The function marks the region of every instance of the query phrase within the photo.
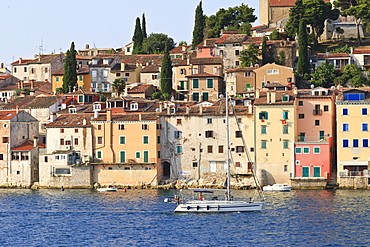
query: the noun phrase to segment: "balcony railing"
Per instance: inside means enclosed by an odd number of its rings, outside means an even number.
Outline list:
[[[327,142],[327,136],[296,136],[295,138],[295,142]]]
[[[322,115],[322,110],[320,109],[314,109],[313,111],[313,115]]]
[[[370,177],[370,171],[366,170],[362,171],[347,171],[339,172],[339,176],[342,177],[360,177],[358,176],[366,177]]]

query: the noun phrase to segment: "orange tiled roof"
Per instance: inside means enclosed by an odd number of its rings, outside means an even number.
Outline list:
[[[149,88],[154,85],[148,84],[141,84],[143,85],[139,85],[134,87],[129,90],[128,89],[128,93],[143,93]]]
[[[370,49],[354,49],[353,54],[369,54],[370,53]]]
[[[90,121],[93,116],[93,114],[91,113],[87,113],[81,114],[63,114],[56,119],[54,121],[47,124],[46,127],[90,127],[91,125]],[[86,120],[86,125],[83,125],[83,120]]]
[[[15,110],[13,111],[0,111],[0,120],[9,120],[13,118],[17,114]]]
[[[12,76],[13,75],[0,75],[0,80],[4,80]]]
[[[276,98],[275,103],[271,103],[267,102],[267,93],[269,92],[260,92],[260,96],[259,98],[255,98],[254,104],[257,105],[292,105],[294,104],[294,100],[296,96],[292,91],[286,91],[278,92],[280,91],[275,91]],[[283,102],[282,100],[282,96],[284,95],[288,95],[289,97],[289,101]]]
[[[183,51],[183,47],[182,45],[174,48],[170,51],[169,50],[170,55],[172,53],[180,53],[185,52]],[[191,46],[189,45],[185,45],[185,51],[188,50]]]
[[[200,74],[187,75],[186,77],[192,78],[195,77],[221,77],[218,75],[207,73],[198,73]]]
[[[317,58],[329,58],[344,57],[350,57],[350,55],[346,53],[329,53],[327,56],[326,53],[317,53]]]
[[[30,140],[27,141],[20,145],[10,150],[13,151],[29,151],[33,149],[34,147],[35,149],[34,144],[34,142]],[[45,144],[38,142],[36,147],[45,148]]]

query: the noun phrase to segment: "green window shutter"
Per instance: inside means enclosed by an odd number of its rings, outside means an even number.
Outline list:
[[[288,118],[288,111],[283,111],[282,115],[282,119],[287,120]]]
[[[149,136],[143,136],[143,144],[148,144],[149,142]]]
[[[79,76],[79,81],[82,81],[83,79],[83,78],[80,74]]]
[[[97,158],[100,159],[102,158],[102,151],[97,151]]]
[[[193,87],[194,89],[198,89],[199,87],[199,79],[193,79]]]
[[[266,141],[261,141],[261,149],[266,149],[267,147]]]
[[[315,167],[313,168],[314,170],[314,177],[320,177],[321,173],[321,168],[319,167]]]
[[[175,147],[177,148],[176,153],[182,153],[182,146],[178,145],[180,146]]]
[[[59,77],[56,77],[56,82],[59,82]]]
[[[79,101],[80,103],[84,102],[84,100],[83,102],[84,98],[81,94],[79,97]]]
[[[289,148],[289,144],[288,141],[283,141],[283,147],[284,149],[288,149]]]
[[[207,79],[207,88],[213,88],[213,79]]]
[[[149,151],[143,151],[144,162],[147,163],[149,160]]]
[[[209,99],[209,95],[208,92],[203,92],[203,93],[202,97],[203,101],[207,101]]]
[[[120,163],[125,163],[126,161],[126,155],[125,151],[120,151]]]
[[[126,144],[125,136],[120,136],[120,144]]]
[[[139,151],[135,153],[135,156],[138,160],[140,158],[140,154],[141,154]]]
[[[283,134],[288,134],[288,127],[289,126],[285,125],[283,127]]]
[[[261,134],[266,134],[267,132],[267,126],[263,125],[261,127]]]
[[[193,101],[199,101],[199,93],[195,92],[194,92],[192,96]]]

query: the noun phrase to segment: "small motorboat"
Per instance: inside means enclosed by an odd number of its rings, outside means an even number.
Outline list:
[[[288,184],[273,184],[275,185],[270,186],[272,185],[265,186],[263,187],[263,191],[289,191],[293,188],[292,187],[287,185]]]
[[[104,192],[116,192],[118,188],[116,187],[108,187],[106,188],[97,188],[97,191]]]

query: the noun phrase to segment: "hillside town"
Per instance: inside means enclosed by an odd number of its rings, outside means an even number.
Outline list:
[[[295,1],[267,1],[260,1],[260,25],[251,27],[249,33],[224,29],[218,38],[205,38],[194,47],[183,43],[167,51],[171,62],[171,92],[168,97],[155,97],[163,94],[162,74],[164,54],[135,54],[134,41],[119,49],[90,47],[87,43],[84,49],[76,51],[76,84],[65,91],[67,53],[38,54],[33,58],[18,58],[8,68],[1,63],[0,77],[0,187],[29,188],[92,188],[96,186],[109,187],[162,188],[202,187],[221,188],[225,182],[225,153],[230,152],[232,161],[232,184],[234,188],[247,189],[256,187],[253,177],[255,172],[262,185],[289,184],[295,189],[318,188],[345,188],[370,189],[369,156],[370,91],[368,73],[370,65],[370,43],[364,32],[359,33],[364,45],[356,44],[356,18],[340,15],[336,21],[328,22],[320,39],[334,44],[345,41],[351,44],[347,51],[316,51],[311,45],[307,49],[310,79],[299,73],[300,40],[286,37],[284,27],[289,18],[289,11]],[[344,74],[349,65],[358,68],[364,81],[361,85],[346,83],[342,79],[325,85],[326,77],[315,77],[320,68],[330,65],[334,70]],[[259,50],[256,62],[246,64],[242,57],[251,46]],[[229,115],[230,150],[227,148],[225,122],[226,100],[230,100]],[[264,61],[263,49],[268,50],[270,61]],[[279,33],[279,39],[271,39],[273,33]],[[117,81],[125,85],[118,91]]]

